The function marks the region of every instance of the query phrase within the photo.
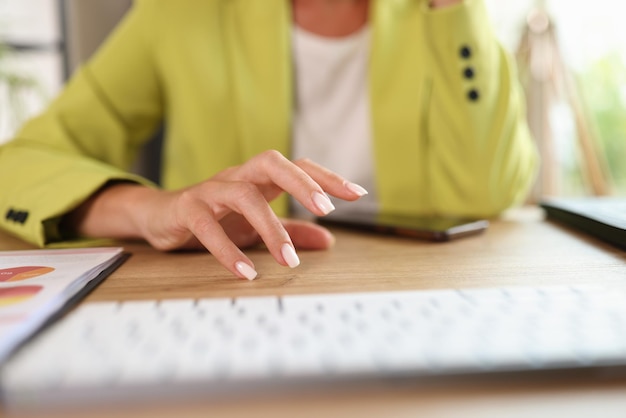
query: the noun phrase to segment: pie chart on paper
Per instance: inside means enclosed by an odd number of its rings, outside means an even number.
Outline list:
[[[0,288],[0,308],[5,307],[23,302],[33,297],[40,292],[43,287],[36,285],[32,285],[28,286],[21,286]]]
[[[0,269],[0,282],[9,282],[25,280],[29,279],[49,273],[55,270],[55,269],[51,267],[39,266],[22,266],[18,267],[15,267]]]

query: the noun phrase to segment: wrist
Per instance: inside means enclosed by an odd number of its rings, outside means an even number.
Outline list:
[[[128,182],[114,182],[106,185],[93,195],[75,210],[67,216],[68,223],[78,235],[95,238],[143,238],[141,223],[141,217],[145,215],[144,205],[148,204],[154,194],[160,191],[141,185]]]

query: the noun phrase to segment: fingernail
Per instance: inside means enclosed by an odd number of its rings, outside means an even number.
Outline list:
[[[359,185],[351,182],[346,181],[344,184],[346,188],[352,192],[360,197],[361,197],[368,194],[368,192],[366,189]]]
[[[281,254],[283,258],[289,267],[293,268],[297,267],[300,263],[299,258],[295,250],[291,244],[285,243],[281,249]]]
[[[255,279],[257,275],[257,272],[248,264],[241,261],[237,261],[235,265],[237,271],[246,278],[251,281]]]
[[[326,215],[336,209],[330,200],[326,195],[319,192],[314,192],[312,198],[314,203],[318,209],[322,211],[324,215]]]

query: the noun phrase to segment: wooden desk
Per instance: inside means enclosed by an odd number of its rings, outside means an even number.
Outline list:
[[[254,282],[236,279],[208,254],[200,252],[160,253],[141,243],[123,243],[133,256],[92,293],[86,300],[111,300],[283,294],[495,286],[502,285],[607,283],[620,286],[626,282],[626,253],[581,234],[542,220],[541,212],[535,209],[517,210],[493,223],[484,235],[442,244],[425,243],[403,238],[376,236],[336,230],[337,242],[333,250],[317,252],[300,252],[301,266],[291,269],[277,265],[266,251],[260,249],[248,252],[261,276]],[[210,413],[222,416],[268,415],[303,416],[304,412],[317,416],[343,416],[428,417],[586,417],[599,414],[605,417],[626,415],[626,379],[588,379],[580,377],[556,377],[431,387],[385,387],[346,393],[323,393],[233,401],[198,402],[193,404],[151,407],[146,405],[130,412],[128,416],[206,416]],[[28,244],[0,234],[0,250],[31,248]],[[109,412],[86,414],[83,410],[79,416],[111,416]]]

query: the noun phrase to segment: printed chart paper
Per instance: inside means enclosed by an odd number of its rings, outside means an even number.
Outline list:
[[[46,250],[7,251],[0,252],[0,364],[23,341],[39,329],[45,322],[91,282],[123,256],[123,247],[101,247],[97,248]]]

